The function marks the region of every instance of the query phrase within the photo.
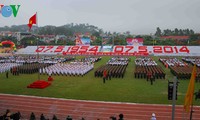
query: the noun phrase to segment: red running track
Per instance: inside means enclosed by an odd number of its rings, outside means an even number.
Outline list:
[[[118,118],[119,113],[123,113],[124,115],[125,120],[149,120],[151,116],[151,115],[153,111],[156,115],[157,120],[169,120],[171,119],[171,115],[172,107],[171,105],[141,104],[128,103],[110,102],[85,101],[79,100],[74,100],[62,99],[52,98],[40,97],[30,96],[16,95],[0,94],[0,115],[3,115],[5,113],[6,109],[10,109],[13,113],[19,111],[21,112],[23,119],[29,119],[30,113],[32,112],[36,113],[35,114],[38,120],[42,112],[47,118],[51,119],[54,114],[61,120],[65,120],[67,116],[68,115],[72,116],[73,120],[79,120],[83,117],[87,120],[98,120],[96,119],[105,120],[110,120],[109,117],[111,116],[115,116]],[[189,114],[184,114],[183,110],[183,106],[178,106],[177,104],[176,109],[175,116],[175,120],[188,120],[189,118]],[[194,106],[193,120],[200,120],[200,106]]]

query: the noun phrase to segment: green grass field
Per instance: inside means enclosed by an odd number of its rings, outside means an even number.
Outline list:
[[[123,78],[112,78],[112,80],[108,80],[104,85],[102,78],[95,78],[94,73],[95,69],[102,65],[104,65],[111,57],[102,57],[102,60],[95,64],[95,68],[83,77],[61,76],[53,76],[54,80],[52,83],[52,85],[44,89],[35,89],[27,88],[27,84],[28,85],[38,79],[38,74],[21,74],[18,76],[14,76],[10,74],[7,80],[5,73],[0,74],[0,93],[14,94],[23,95],[29,95],[50,97],[61,98],[73,99],[84,100],[109,101],[122,102],[141,103],[156,104],[171,104],[172,102],[167,99],[168,85],[168,80],[173,79],[173,75],[170,73],[169,69],[165,69],[163,65],[158,61],[158,57],[154,57],[158,64],[162,66],[166,73],[166,80],[160,79],[156,80],[153,85],[152,85],[144,79],[135,79],[133,74],[134,68],[134,61],[135,57],[131,57],[131,61],[128,66],[126,70],[125,77]],[[180,82],[178,88],[178,99],[176,104],[182,105],[184,102],[185,93],[186,93],[189,81],[190,80],[179,80]],[[195,92],[199,89],[200,83],[195,83]],[[48,76],[46,75],[40,75],[41,79],[47,80]],[[194,99],[194,105],[200,105],[199,100],[195,101]]]

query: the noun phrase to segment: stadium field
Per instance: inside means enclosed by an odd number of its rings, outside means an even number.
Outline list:
[[[66,76],[53,76],[54,80],[48,88],[42,89],[35,89],[27,88],[27,86],[38,79],[38,74],[21,74],[18,76],[13,76],[10,72],[8,80],[5,73],[0,74],[0,93],[14,94],[23,95],[29,95],[50,97],[59,98],[73,99],[84,100],[107,101],[120,102],[143,103],[152,104],[172,104],[172,101],[167,100],[168,88],[168,80],[173,80],[173,75],[171,74],[169,69],[164,68],[164,66],[158,61],[158,57],[153,57],[159,65],[161,65],[164,70],[166,74],[166,79],[157,79],[152,85],[144,79],[138,79],[134,78],[133,72],[135,67],[134,60],[137,57],[132,57],[126,70],[124,78],[112,78],[111,80],[107,80],[104,85],[102,78],[94,77],[94,73],[95,69],[102,65],[106,64],[106,62],[111,58],[107,56],[102,58],[99,62],[95,63],[95,68],[91,71],[82,77]],[[185,94],[188,86],[189,80],[179,80],[178,91],[178,99],[175,104],[183,105],[184,101]],[[46,75],[40,75],[40,79],[47,80],[48,76]],[[199,90],[200,83],[195,83],[195,91]],[[200,105],[200,102],[194,100],[194,105]]]

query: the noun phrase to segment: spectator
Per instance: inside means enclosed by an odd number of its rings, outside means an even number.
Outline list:
[[[52,120],[58,120],[56,116],[57,115],[53,115],[53,116]]]
[[[40,120],[46,120],[45,116],[42,114],[41,113]]]
[[[18,111],[17,113],[13,114],[13,120],[20,120],[21,116],[21,113]]]
[[[124,117],[122,113],[120,114],[119,115],[119,120],[124,120],[124,118],[122,117]]]
[[[11,120],[11,113],[9,109],[7,109],[6,112],[5,116],[5,120]]]
[[[155,113],[152,113],[152,115],[151,120],[156,120],[156,116]]]
[[[113,120],[117,120],[117,118],[113,116],[111,116],[110,119]]]
[[[82,116],[81,120],[85,120]]]
[[[72,120],[72,117],[68,115],[66,119],[67,120]]]
[[[35,114],[32,112],[30,116],[30,120],[36,120]]]
[[[2,116],[4,115],[0,116],[0,120],[4,120],[4,116]]]

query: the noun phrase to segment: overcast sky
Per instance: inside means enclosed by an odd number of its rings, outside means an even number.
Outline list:
[[[129,31],[133,34],[146,34],[155,33],[156,27],[160,27],[161,30],[166,29],[172,29],[176,28],[181,29],[185,29],[187,28],[192,29],[196,32],[200,32],[200,0],[0,0],[0,4],[8,5],[13,4],[21,4],[18,14],[16,18],[12,16],[7,18],[0,15],[0,27],[7,25],[8,26],[14,25],[27,24],[30,17],[38,11],[38,26],[53,25],[58,26],[63,25],[69,23],[88,23],[96,26],[103,29],[105,31],[118,32],[122,32]]]

